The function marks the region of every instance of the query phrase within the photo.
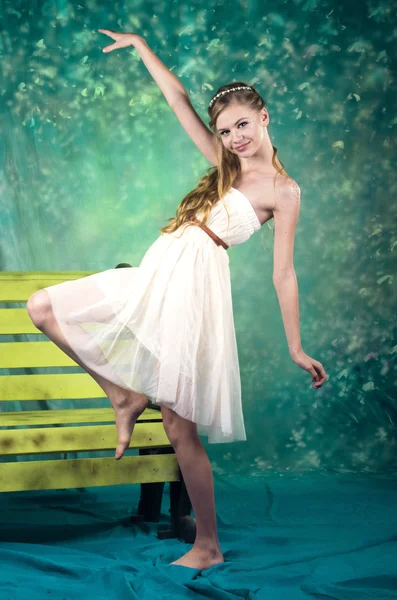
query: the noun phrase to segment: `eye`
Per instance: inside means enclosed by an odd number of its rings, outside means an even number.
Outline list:
[[[241,122],[238,126],[239,127],[241,125],[249,123],[245,121]],[[224,130],[219,134],[222,136],[224,132],[228,131],[229,130]]]

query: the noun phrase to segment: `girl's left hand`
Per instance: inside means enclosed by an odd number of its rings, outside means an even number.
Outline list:
[[[322,364],[318,361],[308,356],[303,350],[296,353],[292,356],[292,360],[299,366],[303,369],[309,372],[312,376],[312,382],[316,382],[312,387],[316,389],[322,386],[324,382],[328,379]]]

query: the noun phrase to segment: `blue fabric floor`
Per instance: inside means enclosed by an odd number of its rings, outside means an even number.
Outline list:
[[[0,495],[0,600],[70,600],[85,597],[100,600],[141,600],[206,598],[224,600],[238,599],[297,600],[320,598],[343,600],[385,599],[397,598],[397,477],[390,475],[357,474],[309,473],[270,473],[244,478],[214,474],[220,543],[226,562],[204,571],[169,564],[187,552],[192,546],[178,540],[159,540],[156,535],[157,527],[169,524],[169,485],[165,485],[161,523],[129,524],[129,515],[137,510],[140,492],[139,485],[4,494]]]

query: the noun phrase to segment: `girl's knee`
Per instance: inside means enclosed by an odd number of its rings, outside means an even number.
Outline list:
[[[174,446],[181,442],[191,440],[197,436],[197,424],[182,417],[170,409],[164,406],[161,406],[163,421],[163,425],[170,443]]]
[[[48,294],[45,290],[39,290],[31,295],[28,300],[26,306],[27,311],[32,321],[36,327],[40,327],[48,317],[51,311],[51,305]]]

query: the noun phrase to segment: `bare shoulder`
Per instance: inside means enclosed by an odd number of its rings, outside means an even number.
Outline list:
[[[283,177],[276,178],[276,188],[277,192],[281,194],[285,198],[293,198],[297,199],[300,195],[300,188],[297,182],[293,178],[289,177],[281,176]]]
[[[275,217],[276,210],[278,213],[288,211],[299,210],[300,202],[300,188],[297,182],[289,176],[278,174],[276,176],[264,178],[259,183],[257,187],[257,193],[256,200],[258,209],[263,215],[263,222]]]
[[[300,200],[301,192],[300,187],[296,181],[293,178],[284,176],[276,179],[276,194],[274,206],[274,211],[281,210],[291,210],[295,206],[300,204]]]

